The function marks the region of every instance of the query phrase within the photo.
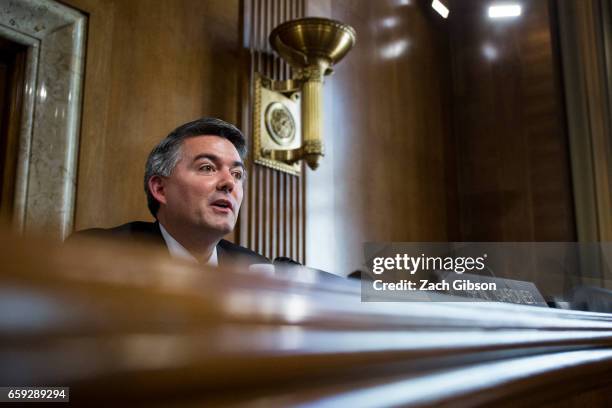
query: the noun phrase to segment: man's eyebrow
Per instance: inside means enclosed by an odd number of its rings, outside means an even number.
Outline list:
[[[201,153],[203,154],[199,154],[194,157],[193,162],[195,162],[201,159],[208,159],[214,162],[218,162],[220,160],[219,157],[213,154],[205,153]]]
[[[220,162],[221,161],[219,157],[217,155],[209,153],[201,153],[203,154],[199,154],[194,157],[193,162],[195,162],[201,159],[208,159],[216,163]],[[244,170],[246,170],[246,168],[243,162],[241,161],[234,161],[231,167],[240,167]]]

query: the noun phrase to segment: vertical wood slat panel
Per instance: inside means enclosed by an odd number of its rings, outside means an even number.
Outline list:
[[[298,206],[298,198],[299,180],[292,180],[292,190],[291,194],[292,198],[292,206],[293,216],[291,221],[292,231],[292,237],[291,248],[292,246],[291,257],[294,259],[299,259],[299,253],[298,249],[299,245],[299,231],[298,227],[300,214]],[[289,4],[290,14],[290,19],[296,18],[299,14],[297,11],[297,7],[298,1]],[[292,74],[290,67],[287,67],[287,76]]]
[[[271,219],[273,215],[272,210],[270,203],[271,192],[271,171],[267,168],[263,168],[263,178],[264,190],[263,194],[264,200],[264,211],[265,215],[262,223],[260,227],[264,229],[265,233],[264,246],[263,251],[266,256],[270,258],[272,257],[270,241],[271,241]]]
[[[306,215],[305,211],[306,205],[306,185],[303,179],[300,185],[300,189],[302,190],[302,206],[303,210],[301,219],[299,220],[302,224],[302,232],[301,236],[300,245],[302,247],[302,251],[300,259],[306,260]],[[303,17],[306,13],[306,4],[304,0],[300,0],[300,12]],[[302,163],[302,170],[305,175],[306,170],[306,166]]]
[[[248,50],[248,61],[244,57],[242,61],[248,65],[248,78],[252,77],[252,69],[254,65],[253,41],[254,29],[252,16],[254,15],[253,7],[254,2],[250,0],[246,0],[241,3],[243,8],[241,13],[243,33],[242,43]],[[245,193],[247,208],[244,207],[244,199],[241,209],[241,215],[238,220],[236,237],[239,242],[253,242],[253,230],[250,223],[242,224],[242,218],[251,219],[253,215],[253,195],[249,192],[254,191],[252,182],[252,178],[249,174],[247,177],[247,187]],[[240,114],[242,127],[245,134],[249,134],[249,129],[245,127],[249,125],[244,113],[248,110],[248,105],[244,104],[243,100],[251,100],[251,91],[243,77],[241,91],[241,110]],[[244,66],[243,73],[247,70]]]
[[[305,248],[305,233],[304,229],[305,221],[305,216],[303,199],[305,188],[305,183],[301,179],[299,184],[297,182],[296,189],[296,235],[298,239],[296,243],[296,257],[301,260],[305,259],[303,248]],[[304,1],[298,1],[293,5],[295,6],[294,13],[294,19],[305,14],[305,5]],[[305,172],[305,167],[302,162],[302,168],[301,168],[303,175]]]
[[[241,234],[241,244],[253,249],[271,259],[281,256],[287,256],[304,264],[305,235],[304,190],[304,173],[298,177],[279,172],[268,168],[250,163],[249,167],[248,210],[242,214],[241,226],[247,230],[248,234]],[[244,0],[249,2],[249,7],[245,8],[244,19],[250,22],[249,48],[251,56],[251,87],[254,73],[258,72],[277,80],[284,80],[291,78],[291,68],[273,53],[268,41],[268,36],[272,29],[282,22],[303,16],[305,7],[304,0]],[[251,126],[243,126],[252,133],[252,123]],[[252,100],[249,107],[253,106]],[[248,116],[251,122],[252,117]]]

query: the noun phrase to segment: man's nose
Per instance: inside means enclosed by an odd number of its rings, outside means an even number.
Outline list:
[[[220,177],[217,184],[217,189],[219,190],[226,191],[231,193],[235,187],[235,183],[236,183],[233,176],[232,175],[230,170],[228,169],[229,170],[220,171],[219,176]]]

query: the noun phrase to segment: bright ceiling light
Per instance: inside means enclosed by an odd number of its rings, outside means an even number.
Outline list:
[[[488,10],[488,16],[491,18],[504,18],[517,17],[521,15],[522,11],[521,5],[517,4],[498,4],[496,5],[491,5]]]
[[[447,18],[449,14],[449,9],[442,3],[438,0],[433,0],[431,5],[434,10],[440,14],[443,18]]]

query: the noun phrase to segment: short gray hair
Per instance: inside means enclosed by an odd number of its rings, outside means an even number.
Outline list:
[[[228,140],[234,145],[243,161],[244,161],[247,152],[246,141],[241,131],[235,126],[220,119],[206,117],[185,124],[180,126],[174,130],[156,146],[153,149],[149,155],[145,166],[144,183],[144,188],[147,198],[148,207],[152,215],[156,218],[160,206],[159,202],[155,199],[149,189],[148,183],[152,176],[162,176],[166,177],[170,176],[181,156],[181,148],[183,140],[190,137],[209,135],[219,136]]]

